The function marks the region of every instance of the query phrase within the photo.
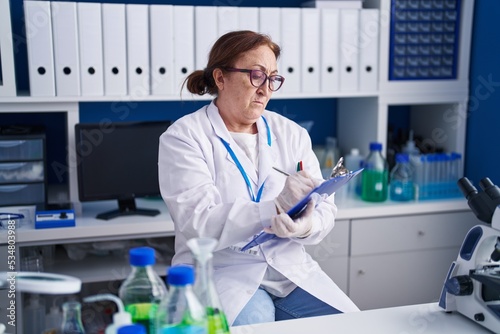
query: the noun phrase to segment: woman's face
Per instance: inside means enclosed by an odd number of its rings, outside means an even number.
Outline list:
[[[219,70],[214,72],[216,82],[219,89],[216,104],[225,123],[230,131],[239,132],[246,132],[250,126],[254,129],[253,125],[262,114],[272,94],[270,89],[268,80],[261,86],[257,88],[252,85],[250,79],[250,74],[241,72],[223,72]],[[235,63],[233,67],[239,69],[260,70],[268,75],[277,74],[277,64],[275,56],[271,49],[266,46],[262,46],[244,53]]]

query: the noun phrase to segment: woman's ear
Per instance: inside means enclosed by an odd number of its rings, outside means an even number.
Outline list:
[[[215,68],[212,74],[216,85],[217,85],[219,91],[223,90],[224,86],[224,76],[223,71],[219,68]]]

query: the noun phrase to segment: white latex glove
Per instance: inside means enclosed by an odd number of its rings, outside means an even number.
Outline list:
[[[265,232],[273,234],[281,238],[287,238],[296,237],[303,238],[308,236],[311,232],[313,220],[313,213],[315,206],[314,200],[310,200],[304,210],[299,217],[294,220],[287,214],[283,213],[276,215],[271,218],[271,227],[264,228]]]
[[[279,213],[285,213],[289,210],[296,204],[306,195],[317,185],[317,180],[313,179],[306,171],[300,171],[287,177],[284,188],[279,195],[275,198],[274,202],[277,208]]]

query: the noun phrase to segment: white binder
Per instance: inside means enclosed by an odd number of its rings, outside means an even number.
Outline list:
[[[218,38],[228,32],[238,30],[239,28],[239,12],[238,7],[232,6],[219,6],[217,8],[218,34]]]
[[[340,91],[347,92],[358,91],[359,87],[359,54],[360,52],[358,43],[359,33],[359,9],[341,9],[340,12],[340,85]]]
[[[301,91],[303,92],[316,93],[320,91],[320,68],[319,70],[320,60],[319,54],[320,46],[320,11],[315,8],[301,8],[302,30],[301,40],[302,46],[302,53],[301,74],[302,80]]]
[[[195,59],[195,69],[203,70],[206,67],[209,53],[218,36],[217,13],[217,7],[213,6],[195,6],[195,50],[196,54]]]
[[[181,93],[182,85],[187,76],[194,70],[194,6],[174,6],[174,71],[174,94]]]
[[[126,13],[127,59],[128,95],[132,97],[143,97],[150,95],[150,88],[149,49],[149,14],[148,5],[140,4],[126,4]]]
[[[102,41],[101,3],[90,3],[78,2],[77,5],[79,42],[80,68],[81,96],[100,96],[104,95],[103,58]]]
[[[55,85],[54,66],[53,47],[52,24],[50,2],[42,1],[24,1],[24,5],[28,59],[30,90],[31,96],[55,96]]]
[[[321,10],[321,58],[320,56],[321,70],[320,74],[321,80],[321,92],[337,92],[339,89],[339,79],[340,75],[339,66],[339,56],[340,52],[339,45],[339,10],[332,8],[325,8]]]
[[[281,47],[282,51],[281,55],[280,66],[281,73],[285,78],[285,82],[280,90],[284,93],[299,93],[301,90],[301,58],[300,60],[301,51],[300,37],[301,31],[301,8],[285,8],[281,8],[281,17],[286,19],[281,20]]]
[[[103,34],[103,45],[104,81],[104,94],[107,96],[123,96],[127,95],[126,35],[126,27],[125,4],[118,4],[102,3],[102,10]]]
[[[80,96],[79,55],[76,2],[51,2],[52,21],[53,27],[54,53],[54,68],[56,83],[56,96]]]
[[[17,96],[15,74],[14,54],[12,38],[13,39],[11,19],[10,1],[0,1],[0,74],[0,97],[5,96]]]
[[[150,5],[150,23],[151,77],[151,95],[168,95],[174,93],[173,83],[174,77],[174,52],[173,9],[173,5]]]
[[[238,29],[243,30],[248,30],[252,31],[257,32],[259,28],[259,7],[238,7],[239,23]]]
[[[378,60],[379,30],[379,9],[363,9],[360,11],[359,42],[360,55],[359,72],[359,90],[365,92],[375,92],[378,88],[378,73],[379,75]]]
[[[276,7],[259,7],[259,32],[265,34],[269,35],[274,42],[279,45],[281,44],[281,12],[280,8]]]

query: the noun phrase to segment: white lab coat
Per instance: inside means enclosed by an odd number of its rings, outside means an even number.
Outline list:
[[[174,122],[160,138],[159,159],[159,181],[162,196],[166,203],[175,225],[175,254],[173,264],[194,262],[186,244],[187,240],[196,237],[213,237],[219,241],[213,260],[215,284],[230,325],[261,284],[268,266],[274,268],[295,284],[330,305],[344,312],[359,310],[306,252],[303,245],[318,243],[332,230],[337,209],[332,196],[315,208],[312,233],[308,238],[275,239],[252,249],[253,254],[243,253],[234,248],[242,246],[269,224],[270,219],[276,212],[273,200],[283,189],[286,177],[272,168],[273,166],[294,174],[298,161],[303,161],[304,169],[317,178],[322,178],[318,161],[312,150],[311,141],[307,131],[295,123],[276,113],[266,110],[263,114],[270,128],[271,146],[268,145],[268,133],[263,119],[258,120],[259,169],[258,175],[252,163],[231,137],[214,102]],[[252,183],[254,194],[265,179],[261,202],[251,202],[248,188],[238,168],[223,144],[221,138],[230,144]]]

